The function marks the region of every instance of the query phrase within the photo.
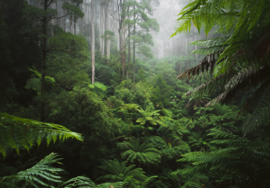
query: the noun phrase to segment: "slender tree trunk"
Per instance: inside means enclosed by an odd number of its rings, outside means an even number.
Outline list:
[[[110,25],[111,27],[111,23],[109,15],[109,4],[108,4],[106,12],[107,16],[106,15],[107,19],[107,30],[111,30]],[[107,58],[110,59],[110,44],[111,42],[110,37],[106,37],[107,39],[107,51],[106,49],[107,53]]]
[[[198,53],[196,53],[196,63],[198,63]],[[195,46],[195,50],[197,51],[198,50],[198,46],[196,44]],[[197,40],[197,36],[195,34],[195,42]]]
[[[166,55],[166,42],[167,41],[163,40],[163,57],[167,56]]]
[[[41,73],[41,93],[42,101],[41,99],[40,117],[40,121],[44,121],[45,119],[45,105],[44,98],[43,98],[46,92],[45,89],[45,73],[46,67],[47,49],[47,15],[45,14],[43,14],[42,23],[43,42],[42,43],[42,56]],[[48,0],[44,0],[44,11],[48,10],[47,9]]]
[[[121,36],[122,24],[120,20],[121,20],[121,18],[119,14],[120,12],[119,8],[119,4],[117,2],[117,19],[119,20],[118,29],[118,45],[119,47],[118,48],[120,52],[121,55],[121,48],[122,50],[121,45],[122,45]]]
[[[129,64],[128,68],[129,70],[129,67],[132,67],[130,66],[131,62],[131,49],[130,36],[131,36],[130,33],[130,24],[128,24],[128,66]],[[127,69],[126,73],[127,75],[126,76],[128,80],[129,78],[128,71]]]
[[[74,33],[76,36],[76,21],[74,16]]]
[[[172,18],[171,19],[172,23],[171,23],[174,31],[175,21],[175,19],[174,18],[176,14],[174,12],[174,0],[171,0],[170,5],[171,12],[171,16]],[[174,50],[174,43],[175,45],[174,37],[171,38],[172,44],[172,48],[171,48],[173,52]]]
[[[135,54],[136,56],[136,48],[135,50],[136,44],[135,38],[134,36],[133,43],[133,83],[135,83],[135,77],[136,69],[135,64],[136,66],[136,61],[135,56],[136,58]],[[134,22],[133,27],[133,36],[136,35],[136,16],[134,12],[133,18]],[[135,4],[135,2],[133,7],[134,11],[136,7]],[[136,0],[133,1],[136,2]]]
[[[91,19],[92,24],[91,22],[92,28],[92,33],[91,44],[92,42],[91,49],[91,54],[92,70],[92,84],[94,84],[95,80],[95,22],[94,18],[95,12],[95,6],[94,1],[96,0],[91,0],[91,5],[92,21]]]
[[[125,37],[127,26],[125,25],[124,24],[121,36],[122,37],[121,41],[122,41],[121,47],[121,51],[122,67],[122,74],[124,80],[125,75],[126,58],[125,43]]]
[[[128,24],[128,63],[132,62],[131,61],[131,47],[130,36],[131,38],[130,29],[130,24]],[[128,13],[130,9],[131,8],[128,8]]]
[[[103,53],[103,40],[102,36],[104,31],[103,30],[103,4],[100,4],[99,20],[99,30],[100,44],[100,48],[99,50],[102,56]]]
[[[102,24],[102,31],[103,37],[105,34],[105,30],[106,22],[105,18],[106,20],[105,15],[105,4],[102,9],[102,21],[103,19]],[[101,52],[102,55],[102,59],[104,57],[105,51],[105,38],[103,38],[102,43],[102,54]]]

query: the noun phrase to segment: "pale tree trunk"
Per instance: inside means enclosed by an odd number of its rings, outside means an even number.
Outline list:
[[[76,36],[76,21],[74,16],[74,33]]]
[[[92,17],[91,15],[92,20],[91,21],[92,31],[91,44],[92,42],[91,49],[91,54],[92,70],[92,84],[94,84],[95,80],[95,21],[94,17],[95,13],[95,6],[94,1],[96,0],[91,0],[91,9]]]
[[[135,50],[136,44],[135,38],[134,36],[133,43],[133,83],[135,83],[135,75],[136,69],[135,64],[136,66],[136,61],[135,56],[136,58],[135,54],[136,56],[136,48]],[[133,27],[133,33],[134,31],[133,35],[137,34],[136,33],[136,16],[134,12],[133,18],[134,22]],[[135,3],[133,8],[135,11],[136,6],[135,8]],[[135,1],[137,0],[133,0]]]
[[[109,15],[109,4],[108,4],[106,12],[107,16],[106,15],[107,21],[107,30],[111,30],[111,24],[110,26],[111,23]],[[107,39],[107,58],[110,59],[110,47],[111,41],[109,37]]]
[[[117,37],[116,35],[117,39],[117,50],[120,51],[120,35],[119,31],[120,33],[119,24],[116,24],[119,32],[117,32]],[[118,10],[116,14],[117,20],[121,19],[120,18]]]
[[[174,12],[174,0],[170,0],[172,2],[170,2],[171,16],[172,18],[171,19],[172,23],[171,23],[174,31],[175,20],[176,19],[174,19],[176,14]],[[172,52],[174,49],[174,43],[175,45],[174,37],[171,38],[172,44]]]
[[[103,29],[103,6],[104,8],[103,4],[100,4],[99,20],[99,30],[100,44],[100,48],[99,50],[103,58],[103,41],[104,39],[100,36],[102,36],[104,32]]]
[[[131,61],[131,45],[130,38],[131,36],[130,31],[131,27],[130,29],[130,24],[128,24],[128,63],[132,62]],[[131,8],[128,8],[128,13],[130,9]],[[130,16],[129,17],[130,19]]]
[[[126,69],[125,71],[126,62],[126,58],[125,45],[125,36],[127,27],[125,23],[123,26],[121,37],[122,38],[121,41],[122,42],[121,47],[121,51],[122,67],[123,78],[124,80],[125,73]]]
[[[165,57],[166,45],[166,43],[164,39],[163,41],[163,57]]]
[[[106,22],[105,13],[105,6],[104,4],[102,11],[102,24],[101,22],[102,26],[102,34],[103,36],[104,38],[105,31]],[[102,43],[102,50],[101,55],[102,53],[102,59],[104,57],[105,51],[105,37],[104,39],[103,37]]]

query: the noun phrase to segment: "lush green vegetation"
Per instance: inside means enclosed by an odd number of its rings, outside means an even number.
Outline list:
[[[173,35],[190,31],[192,36],[201,36],[194,31],[203,32],[209,39],[198,40],[186,47],[186,54],[177,54],[160,58],[154,57],[150,47],[154,45],[151,31],[159,32],[160,26],[151,16],[159,1],[111,0],[98,1],[92,0],[43,0],[39,2],[32,0],[0,0],[0,183],[0,187],[52,187],[67,188],[71,187],[140,188],[250,188],[269,187],[270,182],[269,97],[269,30],[269,1],[237,0],[190,1],[179,15],[179,25]],[[190,52],[201,54],[200,63],[196,62],[199,57]]]

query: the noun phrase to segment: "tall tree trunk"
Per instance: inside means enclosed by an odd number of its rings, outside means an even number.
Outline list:
[[[106,36],[104,36],[105,34],[106,21],[105,18],[106,20],[105,15],[105,4],[102,9],[102,33],[103,37],[104,37]],[[102,51],[101,55],[102,53],[102,59],[104,57],[105,51],[105,38],[104,38],[103,38],[102,43]]]
[[[136,44],[135,38],[134,36],[133,43],[133,83],[135,83],[135,78],[136,66],[135,68],[136,62],[135,58],[136,52],[136,48],[135,50]],[[133,37],[136,33],[136,16],[134,12],[133,18],[134,22],[133,27]],[[133,7],[135,11],[136,5],[135,7],[135,2]],[[133,1],[136,2],[136,0]]]
[[[94,84],[95,80],[95,22],[94,18],[95,12],[95,6],[94,1],[96,0],[91,0],[91,11],[92,15],[91,18],[92,16],[91,24],[92,28],[92,32],[91,43],[92,43],[91,48],[91,54],[92,70],[92,84]]]
[[[118,23],[117,29],[118,27],[117,38],[117,48],[120,52],[121,48],[121,30],[122,28],[121,23]],[[120,12],[119,8],[118,3],[117,1],[117,12],[116,10],[117,13],[116,14],[117,20],[120,20],[119,10]]]
[[[99,18],[99,32],[100,44],[100,48],[99,50],[102,56],[103,53],[103,40],[102,36],[104,31],[103,30],[103,4],[100,3],[100,7]]]
[[[43,42],[42,43],[42,55],[41,72],[41,95],[42,101],[41,99],[40,117],[40,121],[44,121],[45,119],[45,105],[44,98],[43,98],[46,92],[45,89],[45,73],[46,67],[47,49],[47,14],[43,14],[42,23]],[[48,0],[44,0],[44,11],[47,11],[47,8]]]
[[[188,38],[187,37],[185,38],[186,44],[186,58],[188,58]],[[187,70],[189,66],[188,63],[189,63],[187,59],[186,64],[186,66]]]
[[[111,23],[109,15],[109,4],[108,4],[106,12],[107,16],[106,15],[107,19],[107,30],[111,30]],[[107,41],[107,51],[106,49],[107,53],[107,58],[110,59],[110,42],[111,44],[110,35],[108,38],[106,35]]]
[[[131,37],[130,30],[130,24],[128,24],[128,63],[132,62],[131,61],[131,47],[130,38]],[[129,6],[128,11],[129,13],[130,8]]]
[[[174,20],[176,14],[174,12],[174,0],[171,0],[170,5],[170,7],[171,11],[170,9],[171,13],[171,21],[173,23],[171,23],[174,31],[175,22],[175,18]],[[174,51],[174,43],[175,45],[174,37],[171,38],[172,44],[171,52],[172,51]]]
[[[74,33],[76,36],[76,20],[74,15]]]
[[[70,33],[72,33],[72,16],[70,16],[69,21],[69,28],[70,26],[69,30],[70,28]]]
[[[121,41],[122,41],[121,47],[121,51],[122,67],[122,74],[124,80],[125,74],[126,58],[125,43],[125,36],[127,27],[125,23],[122,30],[121,39],[122,37]]]
[[[167,41],[163,40],[163,57],[165,57],[166,47],[166,42]]]

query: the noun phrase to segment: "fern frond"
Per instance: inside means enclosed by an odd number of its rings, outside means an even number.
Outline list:
[[[95,184],[90,178],[82,176],[77,176],[79,177],[75,177],[65,182],[61,185],[61,187],[64,186],[64,188],[70,188],[74,187],[81,188],[87,188],[85,187],[91,188],[95,187]]]
[[[102,160],[102,166],[99,166],[99,169],[100,168],[107,172],[109,174],[102,176],[101,176],[96,180],[109,180],[117,182],[124,182],[128,177],[128,181],[129,183],[136,182],[142,182],[146,179],[145,172],[140,168],[135,168],[134,169],[135,165],[126,166],[126,162],[120,162],[116,159],[112,160]]]
[[[28,150],[32,147],[36,141],[39,146],[43,138],[45,138],[48,145],[51,141],[55,142],[58,138],[61,142],[69,138],[74,138],[81,141],[83,140],[81,134],[73,132],[66,128],[60,125],[50,123],[46,123],[34,120],[21,118],[6,114],[7,113],[0,113],[0,151],[4,157],[6,156],[6,152],[8,148],[12,148],[16,150],[19,155],[19,150],[21,146]]]
[[[62,183],[61,176],[57,174],[64,171],[63,169],[59,168],[52,167],[52,164],[57,163],[60,159],[57,154],[53,153],[51,153],[51,154],[47,156],[42,160],[31,168],[24,171],[22,171],[15,175],[7,176],[0,178],[0,185],[3,184],[11,184],[8,186],[12,187],[15,186],[19,187],[23,184],[27,185],[28,184],[33,186],[37,188],[41,187],[51,187],[51,185],[45,182],[56,183]]]
[[[270,90],[269,81],[270,80],[266,81],[267,86],[265,88],[265,84],[263,85],[264,89],[261,93],[258,101],[254,111],[248,118],[244,124],[243,129],[244,127],[244,132],[245,134],[255,129],[260,125],[269,120],[270,108],[270,94],[269,96]]]
[[[140,144],[140,140],[139,138],[135,140],[130,141],[132,142],[130,143],[125,143],[128,145],[128,149],[121,154],[123,159],[127,159],[125,160],[130,161],[133,163],[135,159],[136,160],[141,163],[156,163],[160,162],[161,154],[160,156],[160,151],[153,147],[155,146],[150,143],[146,142]]]
[[[222,51],[219,51],[212,54],[206,56],[201,60],[200,64],[192,68],[185,71],[177,77],[177,79],[181,78],[182,79],[186,78],[190,79],[194,77],[195,75],[199,75],[199,73],[204,73],[206,71],[210,70],[212,73],[217,60],[217,58]]]

